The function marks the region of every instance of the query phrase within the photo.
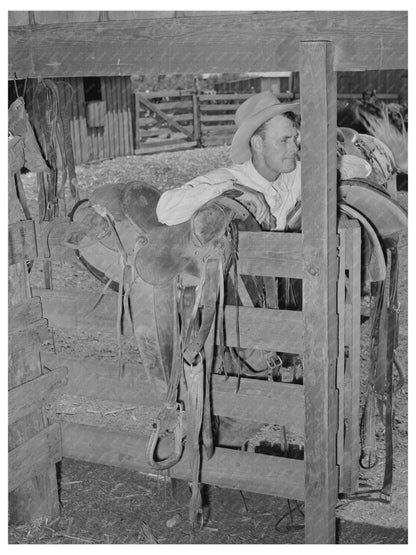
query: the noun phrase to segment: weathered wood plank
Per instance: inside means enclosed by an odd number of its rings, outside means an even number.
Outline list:
[[[60,425],[56,423],[48,427],[25,443],[9,452],[8,471],[9,469],[9,492],[14,490],[25,482],[39,472],[44,472],[50,464],[54,464],[62,459],[61,440],[61,434]]]
[[[154,127],[149,129],[141,131],[141,135],[143,139],[144,140],[149,137],[156,137],[160,136],[161,138],[166,137],[170,137],[173,133],[176,135],[170,128],[166,127]],[[191,126],[187,126],[185,127],[189,130],[193,129],[193,127]],[[182,138],[182,141],[184,141],[184,138]],[[144,141],[142,144],[146,144]],[[186,119],[189,120],[189,117]]]
[[[197,91],[195,91],[192,96],[192,103],[193,125],[193,132],[195,141],[199,144],[201,141],[201,125],[200,114],[201,116],[200,107]]]
[[[23,444],[43,430],[47,426],[51,423],[47,421],[46,413],[43,409],[42,405],[40,403],[36,406],[34,406],[32,411],[12,423],[8,423],[8,451],[11,451]]]
[[[117,307],[117,295],[114,293],[107,293],[93,312],[91,310],[101,293],[98,288],[96,292],[86,291],[81,291],[76,289],[56,290],[38,289],[34,287],[33,292],[42,298],[42,302],[44,314],[52,327],[63,328],[95,329],[103,331],[113,331],[116,329]],[[126,321],[127,325],[127,333],[131,332]]]
[[[283,425],[289,430],[297,433],[303,436],[305,420],[303,386],[279,382],[270,382],[265,380],[249,379],[241,379],[239,389],[236,394],[237,378],[231,376],[227,379],[220,375],[212,375],[212,392],[213,412],[217,415],[256,422]]]
[[[215,122],[230,121],[234,122],[234,115],[232,114],[213,114],[215,115],[210,114],[206,115],[207,114],[202,114],[201,116],[201,120],[203,123],[210,122]]]
[[[201,93],[199,96],[199,100],[202,102],[207,101],[216,102],[219,100],[223,101],[224,100],[230,100],[232,101],[237,100],[242,102],[252,95],[249,93],[243,93],[211,94],[207,94]],[[234,109],[240,103],[233,104]]]
[[[111,93],[112,97],[112,105],[113,127],[113,132],[114,156],[117,157],[121,155],[120,147],[119,128],[119,110],[117,92],[118,83],[118,79],[114,77],[109,77]]]
[[[13,333],[24,330],[42,319],[42,309],[40,297],[34,297],[9,308],[9,333]]]
[[[65,366],[68,370],[68,380],[62,391],[69,394],[84,396],[99,399],[105,399],[118,402],[133,403],[143,406],[158,406],[164,402],[167,389],[159,392],[148,378],[141,362],[136,364],[126,363],[123,376],[119,377],[118,363],[116,359],[106,360],[101,357],[84,358],[74,357],[67,357],[46,352],[41,354],[43,363],[50,368],[55,368],[59,366]]]
[[[115,330],[117,310],[116,308],[117,298],[116,294],[106,294],[92,313],[91,309],[100,293],[82,292],[78,290],[57,290],[35,289],[34,292],[42,298],[43,309],[50,326],[67,329],[75,328],[82,329],[96,329],[102,331],[111,331]],[[303,353],[303,316],[301,312],[244,307],[239,307],[240,335],[240,347],[245,348],[254,348],[266,350],[273,350],[291,353]],[[236,307],[228,306],[225,309],[225,323],[226,345],[237,347],[236,326]],[[126,322],[126,335],[131,333],[130,325]]]
[[[25,524],[40,519],[47,519],[51,520],[60,515],[60,506],[58,490],[56,464],[47,462],[40,472],[37,472],[32,479],[27,480],[15,490],[9,493],[9,519],[12,524]]]
[[[285,233],[279,232],[269,233],[247,232],[239,232],[239,257],[237,267],[240,274],[281,277],[303,278],[303,273],[302,234],[296,233]]]
[[[206,104],[201,101],[200,103],[200,107],[201,113],[223,112],[225,111],[232,112],[232,116],[231,114],[230,117],[233,116],[240,103],[230,104]]]
[[[338,489],[336,459],[336,443],[337,413],[335,383],[337,348],[336,282],[337,277],[336,234],[336,74],[333,70],[333,49],[331,44],[323,41],[300,43],[301,64],[300,73],[302,129],[302,225],[304,264],[303,297],[304,323],[304,336],[305,438],[305,469],[306,473],[305,508],[305,543],[335,543],[335,509]]]
[[[212,389],[213,411],[216,415],[267,423],[283,424],[290,430],[303,435],[304,431],[304,410],[303,387],[298,385],[241,378],[238,394],[236,391],[236,378],[230,377],[226,381],[222,375],[212,375]],[[160,406],[164,401],[166,392],[157,390],[147,378],[142,364],[126,364],[123,378],[118,377],[118,365],[116,361],[105,361],[101,358],[83,359],[53,355],[45,352],[42,356],[43,362],[52,368],[63,365],[69,370],[67,384],[61,389],[66,393],[99,399],[103,399],[146,406]]]
[[[157,104],[158,108],[162,110],[181,110],[185,109],[190,110],[192,109],[192,95],[190,92],[188,100],[186,100],[161,102]]]
[[[138,118],[138,124],[142,127],[156,127],[160,125],[160,121],[153,117],[142,117]],[[193,114],[189,113],[185,114],[172,114],[171,116],[174,120],[179,122],[188,121],[193,118]]]
[[[357,221],[349,221],[350,227],[346,231],[346,267],[349,273],[348,280],[348,291],[345,304],[345,317],[344,342],[346,347],[345,358],[344,385],[344,420],[345,436],[344,443],[343,476],[342,491],[346,493],[355,493],[358,489],[360,446],[360,336],[361,314],[361,229]]]
[[[47,373],[31,381],[25,383],[9,391],[8,402],[8,416],[9,424],[28,414],[48,397],[55,388],[66,381],[68,372],[67,368],[61,367]]]
[[[40,357],[40,342],[51,338],[51,334],[47,327],[47,319],[42,319],[23,331],[9,334],[8,339],[8,385],[9,389],[17,386],[40,375],[42,367]]]
[[[171,89],[169,90],[154,91],[148,92],[144,92],[140,91],[140,96],[144,96],[144,97],[149,99],[158,98],[175,98],[179,97],[180,98],[184,96],[188,96],[192,94],[193,89]],[[138,91],[135,91],[135,95],[136,93]]]
[[[301,40],[333,40],[335,54],[334,67],[337,71],[346,70],[407,68],[407,11],[271,11],[264,13],[223,13],[219,16],[203,15],[196,17],[76,23],[62,23],[16,27],[9,28],[9,79],[15,74],[35,77],[62,76],[150,74],[214,72],[245,72],[248,66],[264,71],[286,70],[297,71],[300,65],[298,46]]]
[[[107,12],[108,14],[109,20],[121,20],[144,19],[149,19],[158,18],[163,19],[168,18],[175,17],[176,12],[172,11],[150,11],[131,11],[125,10],[127,11],[111,11]]]
[[[304,496],[304,461],[241,452],[228,449],[217,448],[213,457],[208,461],[203,459],[201,474],[201,482],[241,490],[302,500]],[[63,456],[100,464],[104,464],[141,471],[147,473],[154,473],[147,461],[145,455],[148,439],[121,431],[113,432],[90,426],[62,423],[62,448]],[[170,476],[189,480],[191,476],[190,461],[186,453],[183,458],[177,465],[170,469]]]
[[[235,124],[234,123],[232,124],[212,125],[208,125],[206,124],[202,125],[202,129],[203,133],[209,136],[209,135],[216,134],[226,134],[230,136],[231,139],[233,135],[237,128]]]
[[[345,227],[347,218],[342,214],[337,230],[338,234],[338,266],[337,289],[338,338],[338,354],[336,368],[336,383],[338,402],[338,416],[337,447],[337,462],[339,466],[339,485],[341,492],[344,479],[344,466],[343,462],[344,456],[344,437],[345,431],[344,424],[345,416],[344,398],[345,348],[344,340],[345,336],[345,308],[346,286],[346,270],[345,266],[346,250],[346,231]]]
[[[240,344],[242,348],[266,350],[297,354],[304,353],[304,324],[302,312],[286,310],[272,310],[260,308],[239,307],[238,312],[240,336]],[[238,347],[236,331],[236,306],[226,306],[224,311],[225,317],[225,344],[232,347]]]
[[[37,250],[35,230],[34,221],[30,220],[12,223],[8,227],[8,262],[9,266],[23,261],[32,260],[37,257]]]

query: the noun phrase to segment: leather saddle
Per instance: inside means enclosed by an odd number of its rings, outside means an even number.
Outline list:
[[[111,260],[117,258],[118,251],[116,237],[102,215],[108,214],[113,218],[115,230],[138,275],[145,282],[155,286],[164,285],[170,281],[177,275],[183,273],[199,277],[202,262],[211,256],[221,257],[226,265],[232,249],[228,228],[232,220],[245,220],[249,215],[249,211],[232,197],[224,196],[213,199],[197,210],[189,221],[177,225],[169,226],[159,223],[156,213],[156,208],[161,193],[154,187],[137,182],[124,184],[114,184],[102,186],[93,192],[88,205],[83,208],[90,212],[83,216],[84,227],[90,228],[79,243],[79,254],[106,275],[105,268],[109,269]],[[101,233],[98,239],[96,230],[101,227]],[[77,220],[76,210],[73,215],[73,221]],[[99,238],[99,245],[95,244]]]

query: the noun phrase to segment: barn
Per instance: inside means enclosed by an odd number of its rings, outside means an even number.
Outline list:
[[[65,75],[60,75],[59,65],[42,76],[50,79],[62,88],[62,101],[70,121],[70,129],[76,164],[81,164],[89,161],[131,155],[134,151],[133,125],[134,117],[134,100],[130,76],[122,72],[106,75],[97,75],[92,71],[88,74],[80,74],[78,62],[74,60],[73,68],[66,70]],[[8,12],[9,27],[22,31],[31,25],[40,26],[44,25],[53,26],[77,22],[79,24],[98,21],[106,16],[98,12]],[[9,75],[9,105],[24,89],[28,112],[32,116],[34,92],[38,84],[38,78],[30,71],[26,72],[17,67]]]
[[[235,306],[225,306],[226,339],[231,346],[302,354],[306,374],[303,385],[241,381],[242,396],[235,394],[238,380],[213,379],[212,388],[214,411],[218,416],[247,418],[250,409],[260,421],[277,421],[305,432],[305,455],[302,461],[219,448],[209,460],[202,458],[202,480],[207,483],[305,501],[305,543],[335,543],[336,534],[335,510],[339,494],[356,492],[358,480],[359,397],[357,332],[360,322],[360,227],[353,221],[337,221],[336,160],[336,72],[369,69],[398,69],[407,67],[407,13],[399,12],[341,12],[20,12],[9,16],[9,78],[69,80],[68,91],[79,90],[78,102],[85,104],[81,117],[89,153],[104,151],[106,123],[121,128],[110,114],[127,111],[127,104],[113,102],[119,95],[114,79],[138,73],[146,74],[248,71],[300,71],[302,129],[302,232],[276,234],[244,232],[239,241],[242,275],[303,279],[304,302],[301,311],[289,311],[245,305],[240,308],[241,330],[237,327]],[[63,361],[43,354],[40,345],[49,327],[69,323],[89,327],[112,326],[119,298],[107,292],[98,312],[84,317],[89,295],[76,292],[31,289],[27,266],[32,259],[51,260],[54,250],[66,257],[63,241],[53,244],[52,223],[22,219],[15,178],[26,162],[23,137],[17,133],[9,139],[9,339],[10,351],[9,382],[9,488],[11,512],[15,521],[58,515],[59,509],[55,464],[67,456],[142,471],[147,468],[143,437],[80,425],[61,426],[47,421],[42,407],[52,390],[63,385],[96,395],[117,395],[125,399],[153,399],[147,387],[140,389],[140,381],[133,372],[117,375],[115,368],[100,364],[90,368],[87,361]],[[172,469],[172,476],[189,480],[194,468],[186,457]],[[43,171],[40,159],[33,163],[33,171]],[[56,223],[63,227],[71,224],[64,217]],[[153,303],[162,302],[156,289]]]

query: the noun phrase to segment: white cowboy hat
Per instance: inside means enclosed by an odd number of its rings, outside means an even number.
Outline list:
[[[235,114],[235,121],[238,128],[233,138],[231,148],[231,158],[233,163],[243,163],[251,158],[251,154],[249,145],[250,139],[254,133],[263,123],[276,116],[288,112],[300,113],[300,103],[280,103],[279,99],[270,91],[266,91],[252,96],[242,103],[237,110]]]

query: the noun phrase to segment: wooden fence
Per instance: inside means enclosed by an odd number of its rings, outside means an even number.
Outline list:
[[[339,475],[339,492],[348,493],[356,491],[358,480],[359,436],[359,391],[360,359],[359,355],[360,297],[360,227],[356,222],[343,219],[338,225],[339,253],[339,278],[337,284],[339,323],[336,393],[338,401],[333,407],[333,425],[337,426],[337,453],[336,468]],[[213,410],[216,415],[238,418],[284,426],[288,433],[305,434],[305,386],[293,383],[277,382],[243,378],[236,394],[236,378],[214,375],[212,388]],[[217,448],[211,461],[203,461],[201,479],[203,483],[301,500],[305,500],[305,462],[301,460]],[[50,369],[65,367],[68,373],[67,383],[61,391],[72,395],[158,409],[163,401],[160,392],[155,391],[140,364],[127,364],[124,375],[120,378],[116,362],[109,362],[108,358],[67,356],[59,352],[43,354],[44,363]],[[151,472],[145,457],[145,452],[152,422],[139,421],[135,432],[109,430],[102,425],[89,425],[75,419],[60,423],[62,434],[62,456],[80,460]],[[225,306],[226,345],[294,353],[303,355],[305,320],[303,311],[255,308],[247,298],[239,309],[240,340],[236,336],[235,307]],[[97,297],[92,291],[43,289],[33,289],[33,295],[41,299],[44,314],[52,329],[67,330],[110,332],[116,329],[117,294],[108,292],[93,312],[89,311]],[[254,275],[303,278],[303,237],[297,233],[264,233],[242,232],[239,239],[239,275]],[[47,232],[52,260],[72,261],[61,242],[67,224],[63,220]],[[189,456],[185,449],[184,457],[179,464],[171,469],[171,476],[189,480],[191,476]],[[40,253],[44,230],[42,224],[37,230]],[[97,281],[97,295],[103,287]],[[319,436],[320,429],[313,431]]]
[[[144,93],[135,91],[136,118],[135,123],[135,154],[143,154],[187,149],[197,147],[229,145],[237,128],[234,120],[236,109],[253,93],[220,93],[200,92],[195,89],[188,90],[169,90]],[[299,99],[299,94],[281,93],[276,95],[281,102],[291,102],[295,99]],[[361,94],[338,94],[338,100],[344,100],[361,98]],[[397,95],[391,94],[378,94],[378,98],[388,101],[397,101]]]
[[[41,353],[41,343],[51,337],[43,313],[40,299],[32,295],[29,282],[28,262],[36,258],[38,254],[34,222],[30,220],[21,221],[22,212],[16,189],[16,175],[21,169],[25,161],[25,153],[21,137],[13,137],[9,142],[9,166],[8,189],[9,211],[8,249],[9,283],[8,295],[9,315],[8,338],[8,393],[8,434],[9,518],[11,523],[20,524],[39,518],[53,518],[59,515],[59,500],[55,464],[62,459],[60,428],[58,424],[50,424],[45,416],[44,409],[45,401],[56,387],[65,381],[67,369],[57,366],[53,372],[45,368]]]
[[[142,154],[185,149],[200,146],[217,146],[229,144],[236,129],[234,118],[238,106],[251,95],[247,94],[212,94],[208,92],[200,92],[196,90],[178,90],[176,91],[163,91],[144,93],[135,91],[136,103],[136,128],[135,153]],[[282,94],[278,96],[282,102],[292,100],[292,94]]]

